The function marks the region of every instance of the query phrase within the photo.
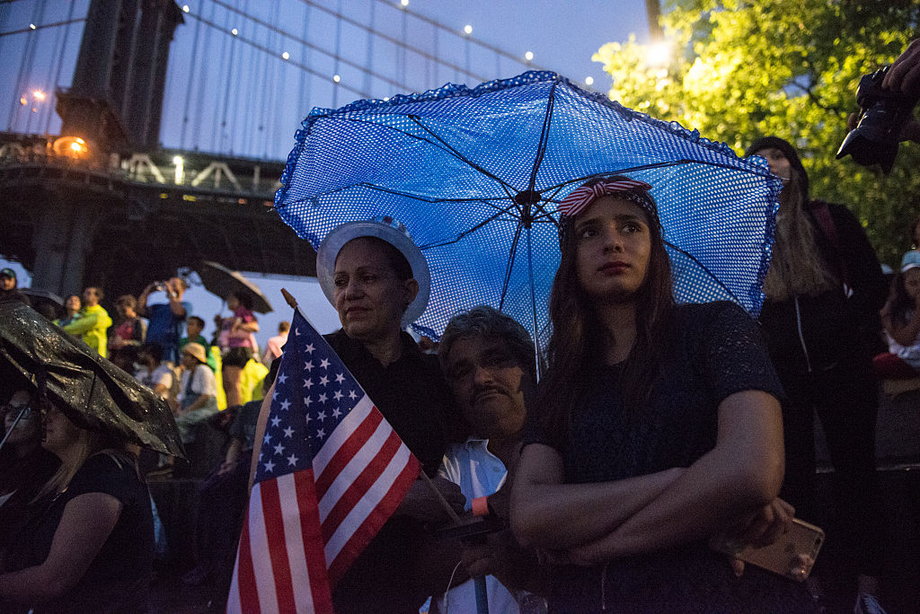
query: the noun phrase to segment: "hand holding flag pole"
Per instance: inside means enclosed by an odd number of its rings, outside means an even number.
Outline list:
[[[291,330],[273,390],[263,405],[253,453],[253,482],[226,611],[230,613],[269,612],[332,613],[332,588],[395,511],[420,473],[421,466],[323,337],[309,323],[288,292],[283,292],[286,301],[295,309]]]

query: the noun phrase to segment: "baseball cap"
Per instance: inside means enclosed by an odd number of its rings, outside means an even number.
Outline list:
[[[4,269],[0,269],[0,276],[4,276],[9,277],[13,279],[14,279],[18,278],[14,270],[10,268],[2,268]]]

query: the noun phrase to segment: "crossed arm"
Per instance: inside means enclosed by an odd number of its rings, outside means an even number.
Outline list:
[[[563,459],[555,449],[539,444],[532,444],[524,449],[512,495],[512,527],[519,541],[527,545],[553,550],[566,550],[573,561],[590,564],[635,554],[654,551],[710,536],[747,515],[752,517],[777,497],[784,472],[781,413],[778,402],[770,394],[752,390],[731,394],[718,407],[718,434],[716,446],[686,469],[679,468],[618,481],[589,484],[563,484]]]

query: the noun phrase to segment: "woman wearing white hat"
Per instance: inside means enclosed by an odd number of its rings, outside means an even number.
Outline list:
[[[436,358],[422,353],[414,341],[403,329],[421,315],[427,304],[431,279],[425,259],[402,225],[388,217],[373,221],[345,223],[331,231],[317,252],[317,275],[324,293],[337,310],[343,328],[326,338],[429,475],[434,477],[445,451],[449,421],[452,415],[450,395]],[[336,612],[416,612],[426,596],[443,589],[439,579],[434,587],[413,568],[424,531],[422,524],[447,521],[446,514],[428,485],[418,479],[395,514],[338,583],[333,596]],[[456,485],[439,478],[432,479],[456,511],[462,511],[465,500]]]

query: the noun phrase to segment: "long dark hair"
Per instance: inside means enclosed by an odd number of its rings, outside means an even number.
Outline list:
[[[561,261],[552,286],[549,307],[553,330],[547,349],[548,369],[540,384],[537,406],[543,408],[547,432],[565,438],[572,413],[582,399],[587,380],[585,376],[593,367],[604,362],[605,339],[609,336],[599,321],[592,301],[581,288],[577,271],[577,238],[573,230],[576,217],[563,216],[560,235]],[[645,280],[636,297],[636,340],[625,366],[619,385],[628,411],[637,416],[649,397],[654,379],[657,375],[661,355],[668,346],[668,329],[674,305],[673,284],[671,269],[654,203],[648,195],[643,193],[651,202],[651,212],[642,207],[650,230],[651,250]],[[589,186],[607,179],[594,179],[584,185]]]

